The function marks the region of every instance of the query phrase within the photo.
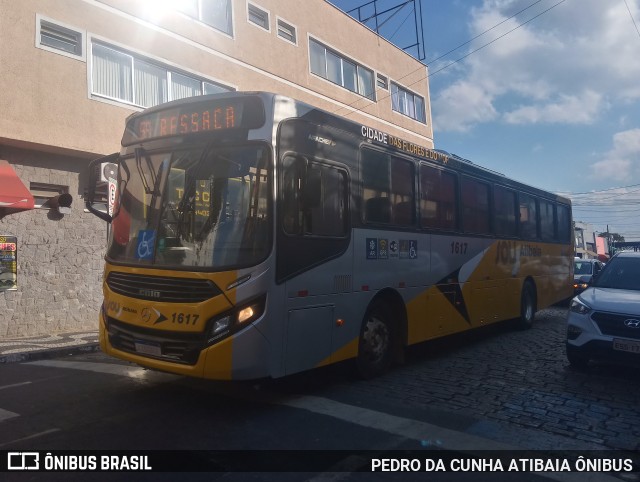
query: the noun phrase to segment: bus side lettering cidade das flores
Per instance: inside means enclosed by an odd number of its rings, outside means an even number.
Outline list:
[[[375,377],[400,360],[406,346],[512,319],[526,328],[534,322],[536,311],[569,297],[572,289],[573,243],[570,199],[525,184],[444,151],[433,150],[280,95],[262,92],[235,92],[187,98],[146,109],[127,118],[119,152],[90,163],[87,208],[109,224],[103,284],[104,299],[99,316],[99,340],[104,353],[150,368],[200,378],[232,380],[283,376],[351,359],[361,377]]]

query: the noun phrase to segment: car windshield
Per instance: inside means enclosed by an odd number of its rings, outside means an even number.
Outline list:
[[[594,286],[602,288],[611,288],[631,290],[640,290],[640,258],[622,257],[615,257],[607,264],[597,277]]]
[[[575,263],[574,274],[577,275],[591,275],[592,273],[592,263],[584,261],[576,261]]]
[[[270,249],[269,236],[270,203],[269,198],[271,180],[268,151],[265,147],[256,145],[224,148],[216,148],[211,146],[150,153],[136,149],[136,155],[122,160],[119,171],[119,192],[116,200],[107,255],[113,261],[131,264],[177,267],[210,267],[221,268],[248,266],[266,258]]]

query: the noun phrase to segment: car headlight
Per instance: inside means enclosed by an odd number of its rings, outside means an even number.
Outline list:
[[[583,315],[587,315],[591,310],[591,308],[587,305],[579,300],[578,298],[574,298],[571,302],[570,307],[570,311]]]

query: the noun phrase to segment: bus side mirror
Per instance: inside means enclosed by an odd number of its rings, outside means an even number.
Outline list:
[[[116,195],[117,185],[116,178],[110,178],[117,175],[118,158],[119,154],[114,152],[114,154],[91,161],[88,167],[89,171],[89,178],[85,203],[87,210],[101,219],[109,223],[112,221],[112,214]],[[110,179],[115,182],[109,182]]]

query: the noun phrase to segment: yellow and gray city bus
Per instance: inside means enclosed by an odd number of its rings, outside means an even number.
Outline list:
[[[209,379],[244,379],[283,376],[352,358],[363,377],[376,376],[400,358],[405,346],[513,318],[526,327],[532,324],[536,311],[572,295],[573,242],[570,201],[555,194],[530,187],[447,152],[433,150],[280,95],[255,92],[236,92],[177,100],[133,114],[127,121],[120,152],[92,162],[87,208],[110,224],[104,279],[104,301],[100,313],[100,346],[105,353],[149,368]]]

